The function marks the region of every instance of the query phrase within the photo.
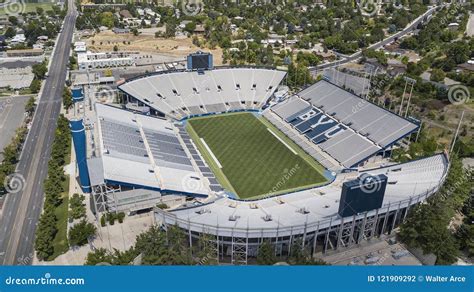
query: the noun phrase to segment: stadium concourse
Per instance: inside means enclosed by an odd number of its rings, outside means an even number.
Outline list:
[[[157,72],[128,80],[118,86],[123,106],[104,105],[85,99],[94,115],[80,120],[87,131],[87,145],[81,145],[81,139],[75,139],[76,153],[85,147],[90,150],[78,156],[79,174],[84,191],[92,193],[94,211],[99,213],[124,211],[131,213],[154,208],[157,221],[165,225],[177,224],[188,232],[191,245],[204,233],[210,235],[210,244],[215,247],[215,258],[236,263],[248,263],[248,257],[255,255],[258,245],[265,239],[271,240],[280,255],[288,254],[293,243],[298,240],[313,252],[352,245],[390,231],[404,219],[410,207],[426,199],[442,185],[449,166],[448,156],[441,154],[399,165],[390,162],[390,153],[402,143],[409,143],[409,136],[419,130],[418,121],[401,117],[347,91],[325,80],[321,80],[291,96],[282,85],[287,72],[266,68],[225,68]],[[255,148],[258,141],[257,132],[261,133],[266,145],[257,156],[246,160],[258,162],[250,167],[269,166],[263,173],[270,169],[287,170],[293,156],[310,165],[321,175],[322,180],[310,182],[299,174],[294,176],[307,187],[302,188],[292,181],[283,192],[267,193],[265,188],[255,193],[265,195],[256,197],[243,196],[241,200],[231,187],[244,163],[228,156],[238,152],[239,157]],[[363,177],[378,178],[376,193],[363,193],[356,205],[350,205],[346,198],[354,198],[366,186]],[[245,136],[232,144],[243,148],[236,150],[225,143],[235,137],[228,135],[240,127]],[[224,126],[207,128],[214,120],[231,125],[225,139],[218,137]],[[258,163],[266,154],[267,148],[281,157],[265,157],[268,163]],[[276,178],[277,190],[282,186],[278,174],[269,174]],[[158,203],[167,205],[166,211],[155,207]],[[251,112],[251,115],[227,114],[234,112]],[[253,169],[255,174],[246,177],[259,177],[258,169]],[[239,117],[246,118],[248,122],[239,123]],[[214,115],[225,119],[205,118]],[[254,178],[253,184],[262,187]],[[244,142],[246,136],[252,142]],[[250,123],[256,126],[242,126]]]

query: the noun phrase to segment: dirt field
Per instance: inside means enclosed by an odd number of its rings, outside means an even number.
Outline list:
[[[176,38],[172,39],[156,38],[151,35],[141,35],[135,36],[131,34],[116,34],[110,31],[104,31],[86,40],[88,48],[92,51],[99,52],[112,51],[114,46],[117,45],[120,51],[135,51],[166,55],[176,57],[183,57],[198,50],[209,51],[214,55],[214,65],[222,65],[222,50],[218,48],[214,50],[202,49],[192,44],[192,38]]]

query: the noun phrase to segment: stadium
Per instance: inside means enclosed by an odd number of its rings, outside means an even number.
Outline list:
[[[153,209],[157,223],[165,227],[175,224],[187,232],[190,246],[205,238],[214,251],[209,257],[234,264],[245,264],[257,253],[258,247],[264,240],[270,240],[277,256],[289,254],[293,244],[298,243],[313,254],[356,244],[390,232],[405,219],[410,208],[423,201],[439,189],[447,175],[449,160],[445,153],[402,164],[389,162],[392,151],[409,143],[411,137],[419,132],[419,122],[414,119],[401,117],[326,80],[320,80],[298,92],[290,92],[285,85],[286,72],[272,68],[242,67],[212,67],[212,55],[202,53],[189,55],[187,69],[152,73],[127,80],[118,86],[122,101],[121,105],[93,103],[93,113],[71,121],[71,125],[80,183],[84,192],[91,193],[91,205],[97,215],[106,212],[127,212],[131,214]],[[85,102],[84,89],[78,88],[73,94],[77,103]]]

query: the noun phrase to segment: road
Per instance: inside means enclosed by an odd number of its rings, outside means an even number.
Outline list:
[[[75,22],[77,15],[73,0],[68,0],[68,12],[65,18],[62,32],[59,36],[54,53],[51,64],[35,114],[32,125],[24,146],[17,168],[18,175],[24,177],[24,185],[21,192],[7,194],[0,222],[0,265],[27,265],[32,264],[36,226],[41,213],[44,199],[43,188],[43,182],[47,174],[48,166],[56,124],[61,108],[62,93],[65,82],[70,49]]]
[[[392,42],[396,39],[400,38],[406,35],[416,29],[419,24],[425,21],[431,15],[436,11],[437,7],[434,7],[429,9],[423,14],[416,19],[409,25],[403,30],[395,34],[390,36],[383,40],[377,43],[371,45],[367,48],[374,49],[378,49]],[[358,59],[362,56],[362,50],[355,53],[340,60],[328,63],[323,64],[313,67],[308,68],[311,71],[317,71],[332,67],[339,66],[346,63],[352,62]]]
[[[470,12],[469,17],[468,24],[467,22],[466,32],[467,36],[473,36],[474,34],[474,12]]]

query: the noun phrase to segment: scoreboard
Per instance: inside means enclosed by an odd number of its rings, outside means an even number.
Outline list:
[[[188,55],[187,60],[187,69],[190,70],[208,70],[213,68],[213,58],[212,54],[208,53],[200,52],[199,52]]]

